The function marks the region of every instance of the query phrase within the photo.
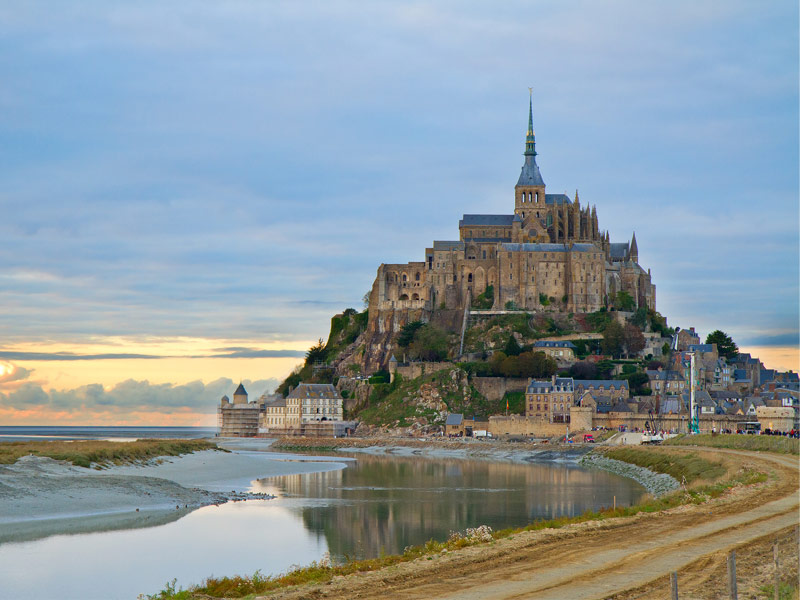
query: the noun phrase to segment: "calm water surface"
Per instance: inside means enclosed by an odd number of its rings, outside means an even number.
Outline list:
[[[445,459],[378,457],[360,455],[340,471],[266,478],[252,481],[251,491],[274,493],[279,498],[269,501],[256,500],[199,509],[173,522],[152,528],[74,535],[60,535],[32,542],[0,544],[0,598],[135,598],[140,593],[154,593],[175,577],[182,586],[200,582],[209,575],[251,574],[260,569],[263,574],[278,574],[294,565],[305,565],[329,552],[334,560],[377,556],[380,552],[399,553],[408,545],[446,538],[450,532],[484,524],[497,528],[522,525],[536,519],[576,514],[613,503],[614,495],[619,506],[635,503],[646,491],[630,480],[600,471],[588,471],[566,463],[514,464]]]

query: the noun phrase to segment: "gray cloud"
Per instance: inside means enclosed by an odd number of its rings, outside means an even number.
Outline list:
[[[456,223],[462,212],[509,212],[521,160],[528,85],[534,85],[534,111],[542,172],[552,192],[580,190],[582,201],[597,204],[601,223],[619,241],[636,229],[643,264],[652,268],[661,310],[674,324],[723,329],[742,339],[796,326],[798,286],[798,124],[797,3],[685,2],[513,2],[491,7],[477,3],[326,3],[311,10],[306,2],[206,4],[183,2],[15,3],[0,9],[6,61],[0,61],[0,207],[0,329],[11,342],[136,334],[270,340],[315,339],[327,332],[331,313],[360,303],[380,263],[419,260],[432,239],[458,238]]]
[[[0,393],[0,406],[16,409],[41,408],[79,413],[95,410],[110,410],[121,414],[133,411],[149,411],[169,413],[190,410],[197,413],[213,414],[222,395],[231,396],[237,384],[225,377],[205,384],[201,381],[195,381],[184,384],[152,384],[147,381],[125,380],[107,390],[100,384],[91,384],[68,390],[45,390],[37,383],[24,383],[17,389],[8,393]],[[250,394],[250,400],[254,400],[262,394],[274,391],[279,382],[275,379],[242,381]]]

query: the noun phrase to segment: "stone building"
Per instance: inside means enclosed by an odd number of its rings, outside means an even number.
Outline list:
[[[218,413],[219,437],[253,437],[258,433],[259,423],[259,417],[263,404],[260,400],[251,402],[248,401],[248,395],[241,382],[233,393],[233,402],[226,396],[222,397]]]
[[[289,393],[287,397],[263,395],[256,401],[248,402],[248,395],[241,382],[235,391],[233,403],[226,395],[222,397],[219,409],[219,437],[250,437],[272,435],[343,435],[355,428],[355,423],[343,421],[343,399],[334,386],[330,384],[311,384],[301,383]]]
[[[542,381],[530,380],[526,389],[525,398],[525,417],[534,417],[547,419],[551,423],[562,423],[569,422],[570,409],[573,405],[575,389],[573,379],[553,376],[550,381]]]
[[[296,417],[299,416],[299,420],[302,424],[318,421],[343,421],[343,401],[337,389],[331,384],[319,384],[301,383],[286,396],[287,408],[295,409],[291,412],[294,417],[290,423],[294,424],[298,423]],[[290,424],[288,416],[286,425]]]
[[[593,312],[612,303],[619,292],[628,292],[638,307],[656,308],[655,288],[649,273],[638,264],[638,245],[634,234],[629,242],[611,243],[608,231],[600,231],[596,207],[582,206],[577,191],[573,200],[564,194],[548,194],[537,163],[531,104],[522,170],[514,190],[514,210],[510,215],[465,214],[459,222],[459,240],[434,242],[425,252],[424,261],[401,264],[381,264],[370,297],[370,311],[462,309],[477,296],[491,290],[491,303],[495,309],[552,310],[571,312]]]
[[[539,351],[544,353],[558,361],[567,362],[574,362],[576,346],[571,341],[545,341],[541,340],[533,343],[534,351]]]

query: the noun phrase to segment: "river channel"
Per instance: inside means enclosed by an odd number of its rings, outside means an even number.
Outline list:
[[[198,509],[175,521],[148,528],[53,536],[30,542],[0,544],[0,598],[24,599],[57,597],[61,599],[121,598],[134,599],[141,593],[155,593],[174,578],[181,587],[200,582],[206,577],[239,574],[276,574],[321,558],[327,553],[336,561],[402,552],[405,547],[432,539],[445,540],[451,532],[484,524],[495,529],[523,525],[535,520],[580,513],[616,502],[620,507],[637,502],[646,492],[638,483],[606,472],[585,469],[570,461],[515,463],[457,459],[336,454],[342,457],[341,469],[251,480],[249,490],[274,494],[275,500],[254,500]]]

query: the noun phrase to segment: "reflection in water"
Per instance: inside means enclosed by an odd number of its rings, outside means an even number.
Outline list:
[[[328,549],[335,560],[401,552],[405,546],[448,537],[449,532],[484,524],[497,528],[522,525],[536,519],[578,514],[587,509],[611,505],[614,495],[621,506],[637,501],[645,491],[634,482],[600,471],[585,471],[566,463],[527,464],[523,465],[459,460],[361,456],[342,470],[310,474],[274,477],[253,482],[252,489],[278,495],[276,500],[258,500],[205,507],[172,522],[154,527],[75,535],[58,535],[21,543],[0,543],[0,600],[34,600],[57,597],[61,600],[132,599],[142,592],[154,593],[174,578],[184,587],[213,575],[253,574],[258,569],[265,575],[274,575],[321,558]]]
[[[513,464],[441,459],[361,456],[344,470],[264,479],[254,482],[253,491],[275,492],[284,499],[279,501],[300,514],[306,527],[312,532],[324,535],[333,559],[373,557],[382,553],[400,553],[408,545],[420,544],[430,539],[444,540],[450,533],[485,524],[497,529],[523,525],[535,520],[574,515],[614,503],[624,506],[637,502],[645,492],[642,487],[628,480],[600,471],[586,471],[572,464]],[[315,502],[301,502],[296,506],[290,499],[320,499]]]

